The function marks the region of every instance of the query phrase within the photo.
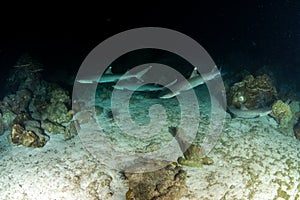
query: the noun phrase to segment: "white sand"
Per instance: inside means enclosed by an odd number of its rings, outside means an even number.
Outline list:
[[[300,198],[299,168],[300,164],[300,142],[294,138],[285,136],[280,133],[274,120],[269,117],[254,119],[232,119],[228,117],[221,137],[209,155],[214,160],[214,164],[200,168],[183,167],[188,172],[187,185],[190,192],[182,199],[253,199],[257,200],[288,199],[292,200]],[[45,147],[36,149],[8,144],[6,137],[7,133],[0,137],[0,172],[0,199],[6,200],[49,199],[53,200],[74,199],[125,199],[125,194],[128,187],[118,172],[102,164],[89,153],[82,144],[80,138],[76,137],[68,141],[64,141],[62,135],[52,135],[50,140]],[[116,125],[109,120],[102,114],[99,118],[104,129],[110,132],[115,148],[110,150],[112,144],[101,142],[102,154],[107,155],[113,151],[121,151],[130,154],[133,150],[148,151],[156,150],[173,138],[167,132],[167,127],[161,130],[161,134],[153,134],[150,138],[139,140],[120,132]],[[207,115],[202,113],[209,109],[209,98],[203,88],[199,93],[201,102],[200,109],[202,122],[199,131],[205,130]],[[141,100],[136,102],[134,109],[135,115],[140,114],[137,120],[142,120],[147,113],[145,109],[147,104],[161,101],[157,99]],[[175,100],[163,101],[164,105],[173,107]],[[178,114],[178,110],[172,108],[170,116]],[[169,125],[176,125],[176,118],[168,124]],[[101,105],[106,107],[110,104],[106,101]]]

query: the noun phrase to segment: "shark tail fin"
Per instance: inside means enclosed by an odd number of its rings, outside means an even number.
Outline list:
[[[220,67],[220,71],[216,65],[212,68],[211,72],[208,72],[215,77],[217,77],[221,76],[221,69]]]
[[[218,68],[215,64],[211,71],[212,73],[216,73],[219,72]],[[220,70],[221,72],[221,67]]]
[[[223,70],[222,66],[221,65],[219,72],[220,70],[220,74],[223,76],[227,75],[228,72]]]
[[[150,66],[142,70],[135,75],[135,76],[138,80],[143,81],[142,78],[143,75],[149,71],[152,67],[151,64]]]

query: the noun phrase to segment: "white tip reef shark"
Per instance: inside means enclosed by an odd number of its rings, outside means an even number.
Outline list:
[[[208,73],[201,76],[197,73],[197,68],[194,68],[194,70],[188,80],[176,82],[175,84],[171,86],[172,92],[171,90],[165,94],[160,97],[162,99],[168,99],[176,96],[180,94],[181,92],[189,90],[203,84],[205,84],[205,80],[206,81],[212,80],[219,76],[221,76],[220,72],[217,67],[218,66],[214,66],[212,70]]]
[[[128,73],[124,74],[112,74],[111,69],[111,67],[109,67],[103,75],[104,76],[99,77],[99,76],[93,74],[93,75],[76,80],[77,82],[85,84],[89,84],[97,82],[100,83],[105,83],[116,82],[120,80],[125,80],[133,78],[135,78],[142,81],[142,76],[149,71],[149,69],[153,66],[150,66],[146,68],[137,73],[133,74]]]
[[[248,109],[247,108],[243,106],[239,109],[232,106],[227,106],[227,110],[230,114],[232,118],[242,118],[246,119],[255,118],[266,116],[272,113],[272,109],[269,107],[262,108]]]

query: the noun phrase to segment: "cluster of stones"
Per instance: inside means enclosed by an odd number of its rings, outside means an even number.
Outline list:
[[[17,145],[21,144],[29,147],[43,147],[49,139],[49,134],[64,134],[65,139],[69,139],[76,135],[77,133],[73,119],[73,111],[70,109],[71,105],[71,100],[68,92],[56,84],[46,82],[41,77],[40,70],[35,69],[36,64],[31,60],[27,56],[25,60],[22,56],[22,60],[18,62],[17,67],[13,69],[13,77],[9,77],[9,82],[12,88],[17,88],[16,91],[4,97],[0,103],[0,134],[3,134],[6,129],[12,131],[8,137],[9,141]],[[30,74],[30,76],[24,76],[24,72]],[[21,81],[17,81],[19,77]],[[27,58],[27,63],[25,62]]]

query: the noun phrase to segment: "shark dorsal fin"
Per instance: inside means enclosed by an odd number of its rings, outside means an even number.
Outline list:
[[[105,74],[112,74],[112,66],[108,66],[110,67],[105,71]]]
[[[195,67],[192,72],[189,78],[193,78],[194,77],[199,76],[197,71],[197,67]]]
[[[138,80],[142,82],[144,82],[144,79],[143,81],[142,76],[148,72],[152,67],[151,64],[150,66],[142,70],[135,75]]]

